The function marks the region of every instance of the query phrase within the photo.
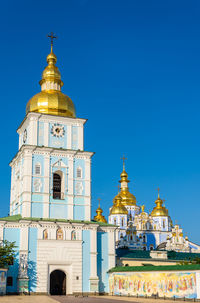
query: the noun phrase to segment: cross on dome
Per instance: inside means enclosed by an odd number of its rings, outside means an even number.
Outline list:
[[[52,31],[48,36],[47,34],[48,39],[49,37],[51,41],[51,52],[53,52],[53,39],[57,39],[57,37]]]
[[[127,159],[124,154],[123,157],[120,158],[123,160],[123,169],[125,172],[125,160],[127,160]]]

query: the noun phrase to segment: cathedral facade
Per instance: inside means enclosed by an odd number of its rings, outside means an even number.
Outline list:
[[[120,190],[117,196],[113,200],[113,205],[110,209],[108,222],[118,226],[118,231],[116,235],[116,248],[128,248],[132,250],[163,250],[181,252],[200,252],[200,246],[189,241],[188,237],[183,237],[183,231],[178,224],[173,225],[171,217],[169,215],[168,210],[164,205],[164,201],[160,198],[159,189],[158,190],[158,197],[155,202],[155,206],[151,212],[152,213],[146,213],[144,205],[140,206],[137,205],[136,197],[130,193],[128,185],[129,181],[127,172],[125,170],[125,166],[123,163],[123,170],[120,176]]]
[[[25,117],[17,131],[19,138],[19,149],[10,164],[11,168],[11,183],[10,216],[0,219],[0,240],[16,241],[16,259],[10,267],[8,272],[9,282],[7,293],[16,293],[20,292],[58,294],[93,293],[108,293],[108,270],[115,266],[115,231],[116,227],[105,222],[91,221],[91,160],[93,152],[84,151],[84,129],[85,119],[77,118],[74,105],[71,99],[61,92],[62,82],[60,73],[56,65],[57,58],[51,45],[51,51],[47,58],[47,65],[42,74],[41,87],[41,92],[32,97],[27,104]]]

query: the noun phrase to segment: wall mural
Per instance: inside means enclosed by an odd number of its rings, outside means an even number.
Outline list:
[[[171,297],[184,298],[182,297],[191,298],[197,298],[196,281],[196,273],[165,273],[161,272],[145,273],[114,273],[110,274],[109,281],[109,286],[110,294],[119,295],[131,295],[135,296],[137,295],[142,296],[146,296],[157,295],[161,297]]]

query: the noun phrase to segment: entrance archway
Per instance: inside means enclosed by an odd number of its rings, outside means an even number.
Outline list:
[[[66,295],[66,275],[63,271],[59,270],[54,270],[50,275],[50,294],[53,295]]]

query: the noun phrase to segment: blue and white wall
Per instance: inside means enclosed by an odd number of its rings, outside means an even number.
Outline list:
[[[83,126],[86,120],[44,115],[33,113],[29,113],[18,130],[19,136],[19,144],[20,150],[10,164],[12,169],[11,186],[10,215],[20,214],[24,217],[49,218],[79,220],[91,221],[91,158],[93,153],[83,151]],[[53,199],[53,174],[55,172],[62,176],[61,199]],[[60,127],[60,135],[57,136],[55,131],[56,127]]]

